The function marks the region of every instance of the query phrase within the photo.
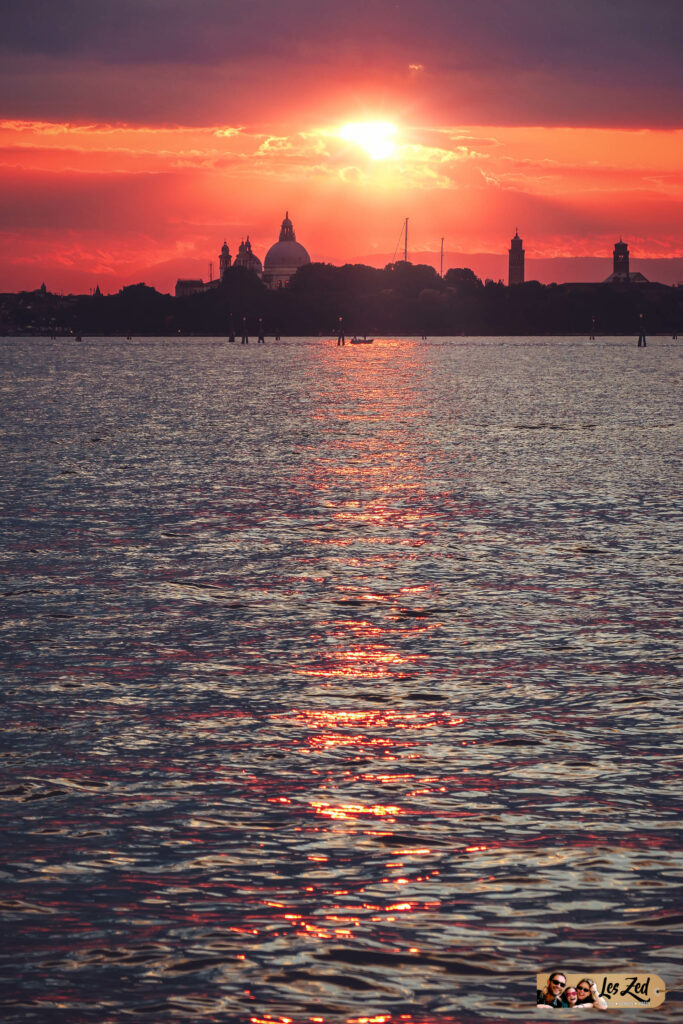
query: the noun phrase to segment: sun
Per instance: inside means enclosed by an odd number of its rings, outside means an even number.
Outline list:
[[[396,152],[396,143],[393,139],[398,130],[394,124],[382,121],[370,121],[348,123],[339,130],[338,134],[341,139],[357,144],[374,160],[382,160],[390,157]]]

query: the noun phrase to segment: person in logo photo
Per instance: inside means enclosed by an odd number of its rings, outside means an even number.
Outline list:
[[[578,996],[577,989],[569,985],[564,991],[562,998],[562,1003],[563,1007],[572,1008],[576,1007],[578,1004]]]
[[[576,987],[578,997],[577,1006],[581,1008],[591,1008],[601,1010],[608,1010],[608,1005],[605,999],[600,996],[596,985],[593,979],[589,978],[584,978],[579,981]]]
[[[553,971],[549,976],[548,981],[544,990],[537,989],[537,1005],[544,1005],[556,1008],[562,1007],[563,1003],[561,997],[566,985],[566,977],[564,973],[560,971]]]

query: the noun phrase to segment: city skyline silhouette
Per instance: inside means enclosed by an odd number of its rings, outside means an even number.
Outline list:
[[[586,0],[567,8],[525,0],[510,5],[404,1],[326,6],[312,15],[305,0],[281,8],[270,0],[229,6],[201,0],[189,11],[177,0],[157,4],[74,0],[58,10],[31,0],[7,12],[0,44],[5,101],[0,129],[0,291],[37,288],[51,267],[51,289],[86,293],[98,283],[108,292],[138,280],[168,292],[178,277],[208,276],[208,262],[225,236],[235,248],[248,234],[255,253],[266,254],[286,208],[296,212],[297,229],[313,261],[383,265],[390,260],[402,220],[410,216],[413,258],[438,267],[442,237],[448,266],[470,266],[481,276],[506,277],[506,245],[516,224],[524,235],[529,272],[535,261],[608,258],[620,233],[629,239],[636,260],[682,259],[683,88],[676,71],[683,16],[681,5],[662,0],[646,10],[632,0],[620,4],[620,18]],[[591,280],[591,263],[558,273],[538,263],[540,280]],[[662,264],[663,277],[646,265],[638,267],[648,279],[676,283],[680,269]],[[503,256],[498,269],[488,266],[488,254]]]

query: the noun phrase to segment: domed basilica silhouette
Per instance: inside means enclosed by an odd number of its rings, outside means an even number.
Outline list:
[[[300,267],[311,262],[308,252],[297,240],[292,222],[287,212],[282,223],[278,241],[267,251],[263,267],[259,258],[254,254],[249,236],[241,242],[233,264],[229,248],[225,240],[219,254],[219,277],[205,282],[201,279],[178,279],[175,288],[175,296],[179,297],[206,292],[219,287],[231,265],[253,271],[271,290],[287,287],[291,279]]]

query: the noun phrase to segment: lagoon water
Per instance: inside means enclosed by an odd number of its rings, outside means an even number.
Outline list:
[[[638,1022],[677,1019],[683,973],[674,925],[680,925],[680,762],[676,551],[680,444],[680,343],[657,337],[639,351],[633,338],[382,339],[358,349],[322,339],[287,339],[249,347],[214,339],[21,339],[0,339],[4,523],[2,820],[4,851],[0,886],[6,935],[1,1003],[3,1024],[110,1024],[122,1022],[460,1022],[534,1019],[535,973],[551,968],[656,972],[667,981],[667,1002],[657,1011],[638,1010]]]

